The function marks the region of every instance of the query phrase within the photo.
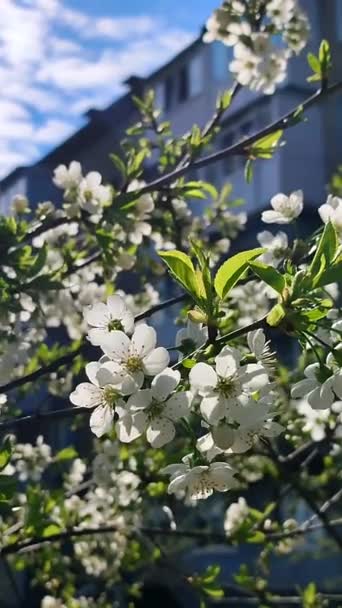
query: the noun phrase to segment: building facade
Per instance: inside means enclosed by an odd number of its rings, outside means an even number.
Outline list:
[[[18,168],[0,182],[0,212],[7,213],[13,194],[26,194],[33,205],[39,201],[50,199],[57,202],[60,195],[51,182],[53,170],[59,164],[79,160],[86,171],[97,170],[103,175],[104,181],[115,182],[115,170],[108,155],[115,150],[127,127],[137,119],[137,113],[131,99],[131,92],[141,95],[152,87],[155,91],[156,104],[162,111],[164,119],[170,121],[175,134],[180,135],[188,131],[194,123],[203,126],[213,113],[218,93],[233,84],[227,68],[233,51],[219,42],[207,45],[200,38],[147,78],[132,77],[127,80],[130,91],[104,110],[89,110],[86,115],[87,124],[46,156],[31,166]],[[235,195],[246,199],[246,210],[253,220],[269,202],[270,197],[278,192],[288,192],[302,187],[308,209],[321,204],[326,194],[326,186],[342,155],[342,99],[336,96],[312,108],[307,114],[308,120],[286,133],[286,145],[277,152],[272,160],[256,163],[253,182],[247,185],[244,178],[244,158],[231,157],[199,170],[196,178],[210,181],[219,186],[228,181],[233,183]],[[244,89],[235,98],[216,143],[215,148],[221,148],[255,132],[304,100],[313,89],[306,81],[309,71],[305,53],[291,61],[287,79],[273,96],[256,94]],[[332,78],[337,77],[342,60],[342,0],[302,0],[302,4],[309,15],[312,29],[308,50],[316,51],[322,38],[328,39],[331,45],[334,64]]]

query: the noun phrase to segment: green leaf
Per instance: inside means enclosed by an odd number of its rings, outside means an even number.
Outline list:
[[[10,460],[10,459],[12,452],[12,448],[10,439],[7,436],[1,446],[0,451],[0,471],[4,470]]]
[[[224,597],[224,590],[219,588],[203,587],[202,586],[202,591],[207,595],[212,598],[219,599]]]
[[[58,452],[55,457],[55,461],[57,462],[61,462],[69,460],[76,458],[78,454],[74,447],[70,446],[63,449]]]
[[[315,278],[321,270],[322,268],[321,264],[323,255],[325,259],[325,268],[329,268],[336,255],[338,244],[338,240],[337,236],[336,231],[332,223],[329,221],[325,226],[324,230],[318,243],[315,255],[310,266],[309,270],[313,278]]]
[[[0,499],[2,500],[12,498],[13,495],[16,490],[16,486],[17,484],[16,480],[13,476],[7,475],[2,474],[1,476],[0,474]]]
[[[217,189],[211,184],[207,182],[203,181],[190,181],[185,184],[182,187],[183,194],[188,198],[192,197],[205,199],[208,193],[215,201],[217,199],[218,195]]]
[[[227,90],[222,93],[218,98],[216,106],[218,110],[222,111],[222,112],[226,110],[231,105],[232,99],[232,90]]]
[[[244,170],[244,174],[246,182],[249,184],[252,182],[254,170],[254,167],[252,159],[248,159],[246,162]]]
[[[281,138],[283,134],[283,130],[277,130],[265,136],[254,142],[250,149],[250,156],[255,157],[266,159],[272,159],[273,153],[278,146]]]
[[[282,305],[278,303],[271,310],[267,316],[267,323],[272,327],[277,327],[281,322],[284,318],[286,314],[285,310]]]
[[[303,608],[314,608],[317,606],[316,601],[317,597],[317,593],[316,586],[314,582],[310,582],[307,586],[303,592],[302,595],[303,605],[302,603]]]
[[[248,263],[253,260],[266,251],[264,248],[257,248],[255,249],[241,252],[231,257],[219,268],[215,277],[214,285],[217,295],[223,300],[239,279],[240,277],[248,267]]]
[[[194,367],[194,365],[198,362],[194,359],[186,359],[182,361],[182,366],[187,369],[190,369]]]
[[[47,247],[46,243],[44,243],[30,268],[29,269],[27,273],[29,277],[30,276],[34,277],[34,276],[39,274],[39,273],[43,268],[46,262],[47,256]]]
[[[124,163],[120,157],[118,155],[114,154],[110,154],[110,158],[113,163],[117,169],[121,174],[124,178],[126,175],[126,167]]]
[[[202,141],[202,134],[200,129],[197,125],[193,125],[191,132],[190,141],[191,146],[195,148],[199,147],[201,145]]]
[[[319,77],[321,74],[321,66],[320,61],[317,56],[316,56],[312,53],[308,53],[307,55],[307,59],[309,64],[313,71],[315,73],[319,74]]]
[[[162,258],[169,268],[173,277],[197,300],[201,301],[202,295],[197,279],[195,270],[191,258],[181,251],[174,250],[172,251],[158,252],[161,258]]]
[[[42,536],[46,538],[52,536],[61,532],[63,530],[62,529],[59,525],[54,523],[49,523],[42,531]]]
[[[342,260],[336,263],[329,268],[328,268],[320,275],[319,279],[315,285],[317,287],[322,287],[330,284],[335,282],[340,283],[342,282]]]
[[[277,270],[273,267],[259,262],[250,262],[249,265],[250,267],[259,278],[266,283],[279,293],[282,294],[286,284],[284,276]]]
[[[247,542],[252,543],[263,543],[265,540],[265,534],[261,531],[257,531],[252,534],[252,535],[248,537]]]
[[[319,50],[319,55],[318,55],[320,63],[322,79],[327,77],[329,71],[331,67],[331,56],[330,45],[328,41],[324,39],[321,42]]]

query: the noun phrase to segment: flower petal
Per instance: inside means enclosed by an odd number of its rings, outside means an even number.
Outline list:
[[[145,374],[148,375],[153,376],[163,371],[169,364],[170,358],[168,351],[163,347],[158,347],[148,354],[143,360],[143,366]]]
[[[202,415],[207,422],[212,425],[216,424],[224,417],[225,413],[225,403],[218,395],[216,396],[203,398],[201,403],[200,408]]]
[[[100,388],[110,384],[115,385],[121,383],[127,374],[120,365],[116,362],[112,361],[108,361],[100,365],[96,373],[96,379]]]
[[[318,387],[312,391],[308,394],[307,399],[309,403],[313,409],[325,409],[331,407],[331,406],[335,400],[335,396],[331,386],[331,382],[327,381],[322,385]]]
[[[189,375],[189,379],[191,387],[194,392],[199,392],[205,394],[212,391],[216,387],[218,379],[215,370],[209,365],[205,363],[201,362],[196,364],[191,370]]]
[[[121,442],[128,443],[136,439],[141,436],[144,432],[146,428],[147,422],[147,416],[143,411],[139,411],[132,415],[128,413],[120,418],[117,422],[115,426],[118,438]]]
[[[111,430],[112,426],[114,413],[112,408],[107,405],[101,405],[92,412],[90,419],[90,427],[92,432],[98,437],[100,437]]]
[[[116,330],[109,333],[101,345],[102,350],[106,354],[112,359],[116,361],[120,362],[124,360],[128,357],[130,350],[131,343],[129,337],[125,333],[121,331]]]
[[[152,391],[154,399],[161,402],[165,401],[169,395],[173,392],[178,385],[180,381],[181,376],[179,371],[170,368],[166,368],[153,379],[151,386]]]
[[[94,385],[90,383],[80,383],[76,388],[70,395],[70,400],[74,405],[83,407],[87,407],[92,408],[97,406],[102,403],[102,393],[101,389]]]
[[[103,302],[99,302],[89,307],[84,311],[84,318],[86,322],[90,325],[94,327],[105,327],[109,322],[110,318],[108,310],[106,304],[102,303]]]
[[[175,435],[175,427],[172,421],[162,416],[159,417],[154,419],[150,424],[147,429],[146,434],[147,439],[151,445],[155,448],[160,448],[174,439]]]
[[[220,424],[216,427],[213,427],[211,431],[214,443],[218,447],[222,450],[226,450],[231,447],[234,442],[235,436],[235,430],[226,424]]]
[[[317,385],[317,381],[314,379],[309,379],[309,378],[300,381],[293,386],[291,390],[291,395],[293,399],[301,398],[305,397],[310,392],[314,390]]]
[[[187,486],[187,475],[186,473],[177,476],[172,479],[171,480],[168,487],[168,493],[170,494],[185,490]]]
[[[163,412],[163,416],[168,418],[174,421],[176,421],[183,417],[187,417],[190,413],[190,409],[193,397],[192,393],[189,391],[184,392],[180,392],[176,393],[169,398],[165,405]]]
[[[99,386],[99,384],[96,376],[98,371],[100,367],[100,363],[98,362],[91,362],[87,364],[86,363],[85,369],[86,375],[87,375],[89,379],[94,385]]]
[[[156,345],[157,339],[156,332],[154,328],[145,324],[141,324],[136,327],[132,337],[130,353],[141,357],[145,357],[154,350]]]
[[[103,327],[101,327],[96,328],[91,328],[88,332],[88,337],[90,342],[95,346],[101,346],[101,345],[106,339],[109,333],[107,329]]]
[[[237,350],[229,347],[226,345],[215,359],[216,367],[216,371],[219,376],[223,378],[229,378],[233,376],[237,371],[239,367],[240,356]]]
[[[152,401],[152,391],[149,389],[142,389],[137,392],[129,397],[127,401],[127,410],[132,411],[146,409],[151,405]]]
[[[332,387],[335,393],[339,399],[342,399],[342,376],[341,372],[338,374],[334,375],[333,380]]]

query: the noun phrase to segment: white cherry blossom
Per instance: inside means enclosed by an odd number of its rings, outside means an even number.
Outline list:
[[[175,346],[183,346],[189,347],[189,350],[194,350],[199,347],[204,345],[208,338],[208,332],[207,327],[204,327],[202,323],[194,323],[189,319],[187,322],[187,326],[178,330],[176,335],[175,342]]]
[[[249,450],[258,437],[273,437],[279,435],[283,430],[282,426],[272,420],[273,415],[270,411],[270,400],[262,399],[258,401],[248,398],[246,399],[241,399],[239,406],[236,410],[233,418],[226,417],[210,428],[210,432],[198,439],[197,444],[199,451],[205,454],[207,459],[211,460],[220,453],[243,453]]]
[[[90,417],[90,427],[93,433],[98,437],[100,437],[111,429],[113,421],[115,407],[120,405],[122,395],[129,395],[136,390],[136,386],[131,377],[126,375],[120,367],[114,361],[107,361],[103,363],[99,362],[92,362],[87,364],[85,370],[90,382],[80,383],[70,395],[70,401],[76,406],[91,408],[94,410]]]
[[[275,353],[271,351],[270,345],[270,341],[267,341],[263,329],[259,327],[259,329],[252,331],[247,334],[247,339],[248,345],[251,351],[255,356],[258,362],[262,364],[265,368],[265,369],[270,371],[274,368],[275,362]]]
[[[268,231],[263,231],[257,234],[257,239],[261,246],[262,247],[267,249],[267,251],[259,257],[260,261],[268,265],[271,265],[275,267],[283,260],[285,255],[288,248],[288,238],[286,232],[280,231],[275,235]]]
[[[303,432],[308,433],[314,441],[321,441],[326,435],[326,429],[330,413],[329,409],[319,410],[313,409],[305,397],[298,401],[294,401],[292,404],[295,409],[304,419],[302,428]]]
[[[143,237],[147,237],[151,235],[152,229],[151,224],[146,220],[149,220],[154,209],[154,202],[151,193],[145,193],[140,196],[135,203],[133,212],[129,216],[132,222],[133,229],[129,233],[129,239],[131,243],[138,245],[142,243]],[[145,186],[145,182],[133,180],[128,187],[128,192],[138,190]]]
[[[287,24],[293,17],[296,5],[296,0],[270,0],[266,5],[266,13],[276,26],[280,29]]]
[[[150,389],[146,389],[139,391],[130,397],[125,406],[118,409],[119,419],[116,425],[117,434],[120,441],[129,442],[146,432],[147,441],[155,448],[160,448],[174,439],[176,431],[174,423],[183,417],[188,417],[192,400],[192,395],[190,391],[174,392],[182,378],[178,371],[167,368],[153,379]]]
[[[305,379],[301,380],[292,387],[291,394],[293,399],[303,398],[306,397],[308,402],[313,409],[326,409],[332,406],[336,399],[342,399],[342,370],[338,370],[334,372],[328,368],[321,368],[319,363],[314,363],[307,366],[304,372]]]
[[[269,383],[268,376],[263,367],[259,364],[240,365],[241,353],[236,349],[225,346],[215,360],[215,369],[206,363],[201,362],[196,364],[190,371],[189,378],[192,391],[202,397],[200,407],[204,419],[210,424],[217,425],[220,420],[226,417],[234,417],[239,405],[239,399],[256,391],[264,391]]]
[[[156,347],[157,339],[156,331],[151,327],[145,324],[139,324],[135,329],[131,339],[121,331],[114,331],[104,338],[101,345],[103,352],[120,366],[122,370],[132,378],[136,384],[137,388],[141,388],[144,380],[144,375],[151,376],[155,376],[166,368],[169,362],[169,352],[163,347]]]
[[[53,181],[56,186],[64,190],[69,190],[74,188],[78,186],[82,179],[82,170],[81,165],[78,161],[73,161],[69,164],[69,168],[65,165],[60,165],[54,170],[54,174]]]
[[[288,224],[297,218],[301,213],[303,209],[303,192],[299,190],[292,193],[288,196],[282,193],[275,195],[271,200],[271,205],[273,209],[262,212],[262,222],[269,223]]]
[[[334,226],[342,241],[342,198],[335,196],[329,195],[325,204],[321,205],[318,210],[318,212],[324,224],[326,224],[330,221]]]
[[[244,497],[240,496],[237,502],[231,503],[227,510],[225,514],[224,521],[224,531],[228,537],[233,535],[240,527],[244,522],[248,516],[249,512],[248,505]]]
[[[81,181],[79,185],[77,200],[81,208],[91,214],[101,214],[104,206],[107,203],[111,200],[111,190],[109,186],[104,186],[102,183],[102,177],[100,173],[95,171],[92,171],[85,176]]]
[[[101,302],[95,304],[87,308],[84,313],[84,320],[92,327],[88,332],[88,336],[91,343],[96,346],[100,346],[103,340],[110,335],[112,331],[119,330],[129,334],[133,333],[134,327],[134,317],[132,312],[126,305],[124,300],[118,295],[113,295],[108,297],[106,304]]]
[[[247,403],[238,408],[235,415],[235,419],[239,426],[235,431],[235,437],[230,449],[234,453],[243,453],[250,449],[257,437],[274,437],[279,435],[285,429],[282,425],[272,420],[273,414],[270,410],[270,403],[266,400],[253,401],[251,398]]]
[[[214,491],[225,492],[237,485],[234,477],[235,473],[234,469],[226,462],[215,462],[208,465],[201,465],[191,468],[188,463],[183,463],[167,466],[160,473],[171,475],[171,480],[168,489],[168,494],[185,492],[188,498],[195,500],[205,499],[212,495]]]
[[[229,67],[230,71],[235,75],[235,77],[240,84],[244,86],[249,86],[256,72],[256,68],[259,60],[258,56],[249,48],[245,45],[241,43],[237,43],[234,47],[234,58]]]

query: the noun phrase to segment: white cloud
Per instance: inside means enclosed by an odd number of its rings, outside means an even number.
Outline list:
[[[70,134],[79,124],[79,115],[91,107],[103,107],[124,91],[122,81],[132,74],[146,75],[167,60],[189,42],[191,35],[187,32],[170,25],[151,15],[122,16],[116,17],[100,14],[96,17],[88,15],[85,11],[71,9],[67,0],[0,0],[0,87],[2,92],[0,106],[0,174],[3,175],[18,164],[28,164],[37,158],[39,151],[62,140]]]
[[[36,142],[46,144],[55,143],[59,143],[65,138],[69,136],[74,130],[74,125],[69,122],[57,119],[50,119],[42,126],[35,131],[34,136]]]

